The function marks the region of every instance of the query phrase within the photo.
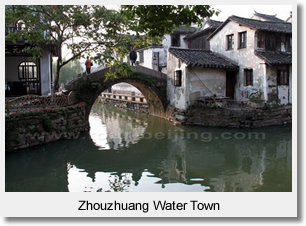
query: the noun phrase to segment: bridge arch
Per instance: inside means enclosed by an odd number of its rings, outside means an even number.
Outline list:
[[[65,85],[65,89],[69,92],[74,92],[77,99],[77,101],[83,101],[87,103],[86,113],[88,117],[92,106],[95,101],[103,91],[114,85],[118,83],[124,82],[134,86],[140,91],[147,100],[149,113],[156,116],[163,117],[165,116],[165,110],[167,105],[166,88],[166,75],[160,72],[156,71],[140,66],[136,66],[134,71],[131,75],[127,76],[117,75],[117,78],[113,79],[106,79],[106,74],[109,70],[109,68],[105,68],[101,70],[92,73],[88,75],[81,76]]]

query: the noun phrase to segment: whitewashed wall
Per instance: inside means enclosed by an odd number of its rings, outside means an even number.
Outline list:
[[[166,69],[167,63],[167,49],[166,49],[163,47],[149,47],[151,48],[146,48],[138,50],[137,51],[137,61],[139,61],[139,65],[140,65],[147,68],[158,71],[160,69],[157,67],[161,66],[163,67],[163,71],[162,72],[164,73],[168,70]],[[144,59],[143,62],[140,62],[140,52],[143,52]],[[157,57],[158,54],[158,59]]]
[[[171,36],[170,34],[166,34],[163,39],[162,44],[163,45],[165,49],[169,49],[171,46]],[[181,33],[180,38],[180,44],[182,44],[178,47],[176,48],[188,48],[188,43],[183,39],[187,36],[186,35],[182,35]]]
[[[171,106],[172,106],[179,109],[183,109],[183,110],[187,108],[188,94],[187,95],[185,71],[186,64],[182,63],[180,60],[170,53],[168,53],[168,63],[167,68],[168,66],[167,81],[167,98]],[[175,87],[174,84],[174,71],[179,69],[182,70],[182,85],[179,87]]]
[[[291,105],[292,101],[292,68],[290,65],[289,72],[289,86],[277,86],[277,74],[278,69],[286,70],[288,66],[267,66],[267,88],[268,98],[271,103],[277,103],[283,105],[290,103]]]
[[[50,61],[51,61],[51,53],[46,51],[43,53],[43,57],[40,59],[41,75],[41,95],[50,95],[51,93],[51,69],[52,65]]]
[[[254,54],[255,38],[255,31],[249,28],[244,26],[240,26],[237,23],[230,21],[217,33],[211,38],[210,42],[211,50],[214,52],[216,52],[237,63],[240,67],[237,79],[237,84],[235,94],[235,100],[240,101],[247,100],[249,95],[253,92],[260,91],[262,94],[264,99],[267,100],[266,79],[265,66],[265,62],[258,57]],[[246,87],[244,84],[244,69],[253,69],[253,86]],[[243,31],[247,31],[247,47],[242,49],[238,49],[238,33]],[[226,36],[234,33],[234,41],[233,50],[226,50],[227,43]]]
[[[226,87],[226,71],[224,70],[219,69],[199,68],[188,68],[186,72],[187,90],[189,94],[189,103],[191,103],[195,101],[198,97],[210,97],[215,95],[219,97],[225,97]]]
[[[187,68],[187,65],[170,53],[169,52],[168,59],[168,65],[167,88],[167,94],[168,100],[172,106],[179,109],[186,110],[197,98],[202,97],[209,97],[214,95],[219,96],[225,96],[226,88],[226,71],[221,69],[197,68]],[[182,70],[182,84],[179,88],[174,86],[174,70]]]

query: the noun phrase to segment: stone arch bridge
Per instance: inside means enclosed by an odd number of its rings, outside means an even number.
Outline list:
[[[83,101],[87,103],[86,114],[89,115],[92,106],[95,101],[102,92],[107,89],[113,85],[118,83],[123,82],[130,84],[140,90],[140,91],[146,99],[148,104],[149,114],[161,117],[165,117],[165,111],[167,106],[166,85],[166,74],[156,71],[140,66],[135,66],[132,74],[128,76],[124,76],[117,74],[118,77],[114,79],[106,79],[106,74],[109,70],[109,68],[105,68],[101,70],[92,73],[88,75],[81,76],[65,85],[65,89],[69,92],[75,93],[76,101]]]

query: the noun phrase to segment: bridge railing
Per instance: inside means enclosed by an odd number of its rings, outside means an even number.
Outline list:
[[[26,112],[39,110],[43,110],[47,108],[62,107],[67,106],[69,102],[69,97],[66,95],[57,95],[43,96],[29,95],[25,95],[27,96],[23,96],[11,99],[7,99],[5,103],[5,113],[8,114],[19,112]]]

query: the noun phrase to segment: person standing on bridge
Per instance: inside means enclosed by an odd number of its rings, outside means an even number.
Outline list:
[[[90,59],[89,58],[88,56],[86,62],[85,60],[86,72],[88,74],[90,74],[91,70],[91,66],[93,65]]]
[[[137,59],[137,54],[134,47],[132,47],[130,52],[129,55],[130,61],[132,66],[134,66]]]

